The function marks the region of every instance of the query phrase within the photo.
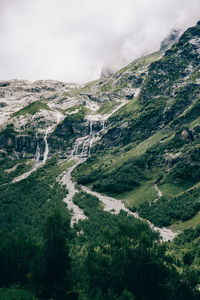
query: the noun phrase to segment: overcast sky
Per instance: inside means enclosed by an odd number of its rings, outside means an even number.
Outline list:
[[[53,79],[65,81],[85,82],[96,79],[100,76],[101,68],[108,65],[118,68],[128,63],[139,56],[152,52],[158,49],[163,38],[174,28],[184,29],[195,24],[200,18],[200,0],[194,0],[0,0],[0,79],[26,79],[30,80],[47,79]]]

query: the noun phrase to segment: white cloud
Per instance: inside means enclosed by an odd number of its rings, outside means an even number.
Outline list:
[[[31,80],[44,79],[48,78],[66,81],[79,81],[84,82],[98,78],[102,67],[106,64],[111,64],[118,68],[128,63],[135,58],[158,49],[161,41],[169,32],[173,28],[180,28],[185,29],[189,26],[193,26],[198,21],[200,8],[199,0],[117,0],[0,0],[0,78],[4,79],[17,78],[22,78]]]

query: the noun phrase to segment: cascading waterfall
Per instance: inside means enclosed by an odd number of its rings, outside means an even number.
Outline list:
[[[83,141],[82,152],[81,152],[81,157],[83,157],[84,156],[84,150],[87,140],[84,140],[84,142]],[[85,152],[87,152],[85,151]],[[88,154],[86,153],[86,154]],[[86,156],[88,156],[86,155]]]
[[[49,127],[46,131],[44,136],[45,148],[43,159],[43,162],[44,164],[47,160],[49,152],[49,148],[47,139],[49,130]]]
[[[41,156],[39,143],[37,143],[37,145],[35,157],[36,160],[33,166],[30,170],[15,178],[12,182],[18,182],[28,177],[35,171],[40,167],[44,165],[46,162],[48,158],[49,152],[49,147],[47,139],[49,132],[54,129],[52,128],[55,126],[52,126],[46,129],[44,136],[44,141],[45,147],[44,152],[43,159],[41,162],[40,159]],[[53,110],[56,114],[56,124],[61,121],[62,115],[59,111],[58,111],[54,109]],[[36,137],[37,139],[37,134]]]
[[[93,139],[90,140],[90,141],[88,155],[92,154],[91,153],[91,146],[92,148]]]
[[[71,156],[78,156],[78,151],[80,144],[81,146],[81,141],[77,139],[71,153]]]
[[[38,163],[40,159],[40,148],[38,143],[37,145],[35,159],[36,157],[36,163]]]
[[[30,170],[15,178],[12,182],[13,183],[18,182],[30,176],[33,172],[37,170],[37,168],[41,165],[40,158],[40,147],[38,142],[37,144],[35,156],[35,162],[31,169]]]
[[[77,139],[71,152],[71,156],[86,157],[89,155],[90,155],[90,151],[91,149],[94,136],[93,129],[93,121],[90,121],[89,124],[89,135]],[[80,152],[79,150],[80,148]]]
[[[90,156],[91,150],[91,149],[93,141],[94,136],[93,133],[93,123],[94,122],[90,121],[90,134],[91,138],[89,144],[88,156],[89,154]]]
[[[90,123],[90,131],[89,135],[92,135],[93,133],[93,121],[90,121],[89,125]]]

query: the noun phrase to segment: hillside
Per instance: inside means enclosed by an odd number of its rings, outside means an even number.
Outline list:
[[[130,100],[128,104],[109,118],[108,123],[108,131],[102,137],[94,149],[94,153],[85,164],[80,166],[75,173],[79,183],[86,184],[92,184],[93,188],[100,192],[113,194],[124,200],[129,207],[135,206],[140,209],[141,215],[152,221],[159,226],[172,224],[178,221],[184,221],[196,215],[199,210],[198,184],[199,180],[199,112],[200,96],[199,73],[199,25],[194,28],[188,29],[171,49],[165,52],[164,56],[151,64],[139,95]],[[157,199],[158,192],[155,188],[155,184],[159,186],[161,198]],[[183,197],[188,199],[183,201]],[[172,212],[167,211],[172,208]],[[193,196],[195,190],[196,194]]]
[[[31,82],[24,80],[14,80],[0,81],[0,109],[1,113],[0,128],[0,225],[0,250],[1,258],[0,295],[9,297],[28,293],[26,297],[44,299],[132,299],[140,300],[151,299],[199,299],[200,273],[199,257],[200,217],[200,21],[196,25],[183,33],[179,40],[170,43],[157,52],[137,59],[118,72],[105,74],[98,80],[81,85],[50,80]]]

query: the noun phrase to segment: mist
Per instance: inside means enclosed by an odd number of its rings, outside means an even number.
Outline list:
[[[124,66],[136,58],[159,49],[161,41],[172,29],[177,28],[183,31],[188,27],[195,25],[200,18],[200,0],[194,0],[99,0],[0,0],[0,79],[26,79],[30,80],[53,79],[68,82],[87,82],[99,78],[102,68],[108,66],[115,70]]]

